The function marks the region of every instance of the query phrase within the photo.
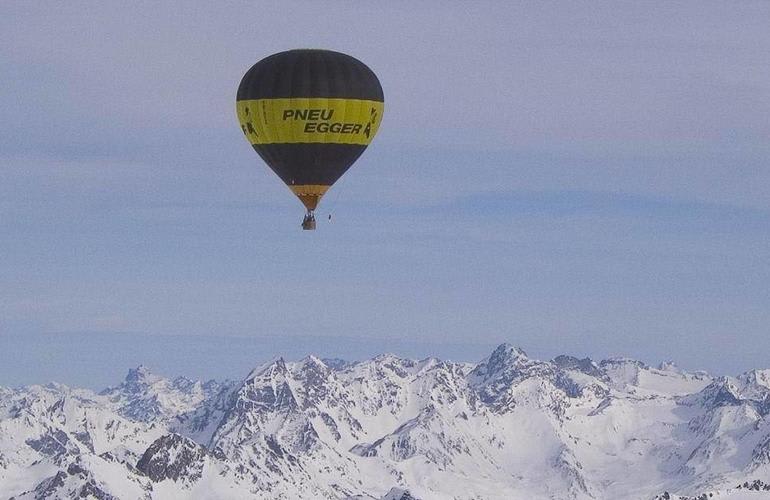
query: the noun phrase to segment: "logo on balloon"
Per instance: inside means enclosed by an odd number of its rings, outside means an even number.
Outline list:
[[[282,115],[283,121],[298,121],[305,122],[302,131],[305,133],[323,133],[358,134],[363,126],[359,123],[351,122],[333,121],[335,109],[311,108],[301,109],[295,108],[293,109],[285,109]],[[365,132],[368,138],[369,133]]]
[[[366,126],[364,130],[364,134],[365,134],[367,138],[370,138],[371,130],[372,125],[376,122],[377,115],[377,111],[376,108],[372,107],[370,113],[370,119]]]

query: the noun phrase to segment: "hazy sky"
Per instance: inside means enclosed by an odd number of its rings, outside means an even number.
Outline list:
[[[119,334],[153,350],[155,336],[233,337],[255,339],[254,360],[282,352],[286,343],[256,342],[260,337],[294,339],[299,353],[309,335],[333,353],[340,337],[374,345],[415,346],[408,355],[477,356],[478,352],[449,346],[476,345],[480,352],[506,340],[544,358],[564,352],[598,358],[624,354],[653,363],[672,358],[685,367],[731,373],[770,362],[770,1],[692,2],[162,2],[1,2],[0,21],[0,333],[13,348],[0,353],[0,384],[35,381],[36,368],[9,359],[53,359],[40,336],[58,335],[84,346],[89,335]],[[317,46],[350,53],[368,64],[380,76],[386,99],[385,117],[375,142],[322,202],[317,232],[299,230],[303,207],[261,161],[241,135],[233,99],[242,74],[256,61],[279,50]],[[88,356],[46,377],[74,381]],[[211,363],[213,344],[198,353],[200,367]]]

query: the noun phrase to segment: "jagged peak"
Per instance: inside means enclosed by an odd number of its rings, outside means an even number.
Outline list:
[[[193,449],[203,447],[193,440],[189,438],[176,433],[170,433],[161,436],[152,443],[151,447],[159,448],[162,447],[168,449],[182,447]]]
[[[719,376],[715,377],[711,384],[709,384],[705,390],[711,387],[727,387],[731,389],[729,390],[737,391],[737,387],[732,377],[728,376]]]
[[[56,392],[66,393],[71,391],[70,387],[64,384],[57,382],[50,382],[42,386],[46,389]],[[3,389],[0,387],[0,391]]]
[[[368,360],[357,363],[358,366],[367,367],[378,371],[383,369],[400,377],[405,377],[409,375],[414,367],[417,365],[417,361],[407,358],[403,358],[391,353],[385,353],[376,356]]]
[[[168,479],[175,481],[195,481],[202,476],[204,460],[209,457],[224,459],[218,451],[211,453],[205,447],[186,437],[173,433],[162,436],[150,445],[137,463],[136,468],[152,480],[156,482]]]
[[[488,378],[496,373],[503,371],[511,367],[517,366],[523,362],[530,361],[527,355],[522,349],[507,343],[503,343],[496,348],[490,355],[477,364],[472,373],[476,377]]]
[[[326,380],[331,370],[325,363],[315,356],[311,355],[305,357],[295,365],[292,366],[292,374],[297,378],[303,380],[307,383],[311,383],[316,385],[325,383]]]
[[[527,354],[522,348],[513,345],[509,343],[502,343],[495,348],[490,357],[520,358],[518,357],[528,358]]]
[[[417,362],[417,368],[419,372],[422,372],[433,368],[444,363],[441,359],[434,357],[429,357],[422,359]]]
[[[198,380],[193,380],[183,376],[180,376],[173,379],[171,383],[172,387],[176,389],[187,393],[201,391],[203,384]]]
[[[151,374],[150,368],[143,364],[141,364],[136,367],[129,369],[127,376],[132,376],[136,377]]]
[[[742,400],[739,389],[730,377],[722,376],[715,379],[699,393],[703,403],[713,406],[732,406],[741,404]]]
[[[328,367],[323,360],[312,354],[309,354],[303,358],[299,362],[300,366],[312,366],[321,368],[328,369]]]
[[[671,360],[661,362],[658,366],[658,370],[676,373],[681,373],[683,372],[675,362]]]
[[[509,388],[518,381],[553,370],[552,364],[530,359],[522,349],[506,343],[497,347],[490,355],[475,366],[468,375],[468,382],[473,386],[482,387],[482,401],[489,402],[497,399]]]
[[[552,361],[553,364],[562,369],[571,370],[576,370],[595,377],[601,376],[602,372],[599,366],[594,361],[587,357],[582,358],[566,355],[560,355],[555,357]]]
[[[332,370],[337,371],[341,371],[352,366],[358,362],[344,360],[339,358],[323,358],[322,361],[326,366]]]
[[[615,356],[603,360],[599,362],[599,366],[602,367],[615,366],[630,365],[638,368],[645,369],[650,367],[643,362],[632,358],[620,356]]]
[[[770,369],[753,369],[743,373],[736,378],[744,384],[749,384],[755,386],[770,389]]]
[[[398,363],[407,362],[411,362],[411,360],[406,359],[399,356],[393,353],[383,353],[377,355],[371,359],[371,361],[381,363],[395,362]]]
[[[134,394],[144,392],[148,388],[160,382],[166,381],[166,379],[153,373],[149,368],[144,365],[140,365],[135,368],[129,369],[127,374],[122,383],[117,386],[111,386],[106,388],[99,393],[101,395],[110,395],[119,392],[132,393]]]
[[[153,373],[150,368],[142,364],[141,364],[135,368],[129,369],[129,370],[124,380],[127,383],[151,384],[164,378]]]
[[[251,371],[245,379],[245,381],[249,381],[261,376],[269,374],[273,375],[276,374],[286,375],[288,371],[284,357],[276,357],[258,366]]]

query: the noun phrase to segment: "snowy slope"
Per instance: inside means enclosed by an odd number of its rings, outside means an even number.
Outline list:
[[[363,362],[324,361],[312,356],[292,363],[279,358],[256,368],[241,381],[207,382],[159,377],[143,366],[129,371],[125,381],[98,394],[55,384],[0,390],[0,498],[53,498],[184,499],[204,498],[475,499],[626,499],[681,498],[750,499],[770,497],[770,370],[754,370],[735,377],[711,377],[704,373],[686,373],[669,362],[655,369],[633,359],[616,358],[598,362],[564,355],[549,361],[534,360],[519,348],[503,344],[478,363],[456,363],[432,358],[416,361],[385,354]]]

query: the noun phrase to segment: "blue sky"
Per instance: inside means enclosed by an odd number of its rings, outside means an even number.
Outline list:
[[[298,355],[311,350],[362,356],[389,345],[402,354],[477,358],[500,341],[512,342],[543,359],[563,352],[599,358],[625,354],[653,363],[672,358],[685,367],[730,373],[770,363],[770,122],[770,5],[766,2],[690,2],[651,4],[628,2],[507,2],[423,3],[269,2],[187,3],[4,2],[0,9],[0,334],[7,347],[0,352],[0,385],[56,380],[81,382],[113,334],[140,347],[103,368],[117,377],[143,355],[152,360],[174,340],[252,346],[254,364],[274,354]],[[257,60],[277,51],[300,47],[323,47],[347,52],[366,62],[380,76],[386,97],[385,119],[373,145],[321,203],[319,229],[312,235],[297,229],[304,209],[243,140],[234,115],[234,94],[243,72]],[[209,347],[157,360],[155,368],[168,371],[218,364],[195,375],[241,375],[249,360],[225,369]],[[47,370],[34,367],[34,359],[46,360]]]

